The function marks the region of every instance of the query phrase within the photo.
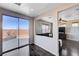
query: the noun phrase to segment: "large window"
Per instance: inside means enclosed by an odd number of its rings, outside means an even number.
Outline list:
[[[19,44],[20,42],[19,46],[26,45],[24,44],[29,44],[29,39],[28,41],[29,37],[29,21],[25,19],[19,19]]]
[[[41,30],[42,28],[42,33],[50,33],[50,30],[49,25],[47,25],[43,24]]]
[[[13,49],[17,47],[22,46],[28,44],[29,44],[29,21],[26,19],[18,18],[4,15],[3,15],[2,19],[3,17],[2,22],[2,30],[3,28],[2,33],[3,34],[2,37],[3,35],[2,40],[2,46],[3,44],[2,48],[3,46],[2,50],[3,48],[3,52]]]
[[[4,37],[2,37],[3,41],[2,39],[3,48],[3,52],[14,48],[17,47],[18,47],[18,18],[7,16],[3,15],[3,25],[2,23],[3,27],[2,25],[3,29],[3,32],[2,30],[3,34],[2,36]]]
[[[78,27],[79,25],[79,23],[74,23],[73,22],[72,27]]]
[[[53,31],[52,33],[53,29],[53,23],[52,23],[42,20],[38,19],[40,20],[36,20],[35,26],[36,34],[38,35],[50,37],[53,37]]]

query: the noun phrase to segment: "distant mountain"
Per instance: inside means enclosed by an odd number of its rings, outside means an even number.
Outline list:
[[[14,36],[12,37],[16,36],[17,37],[19,33],[19,37],[24,38],[28,37],[29,35],[29,31],[26,29],[18,29],[20,30],[12,29],[4,29],[3,32],[3,38],[9,37],[10,36]]]

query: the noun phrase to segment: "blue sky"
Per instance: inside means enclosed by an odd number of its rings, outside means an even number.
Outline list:
[[[22,29],[28,29],[29,27],[29,21],[24,19],[20,19],[19,17],[19,21],[18,23],[18,18],[13,17],[9,16],[3,15],[3,29],[18,29],[18,24],[19,22],[19,27]]]

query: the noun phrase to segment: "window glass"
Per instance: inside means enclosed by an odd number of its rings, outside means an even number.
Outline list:
[[[78,27],[79,25],[78,23],[74,23],[73,22],[72,27]]]
[[[49,26],[47,25],[42,25],[42,33],[49,33]]]

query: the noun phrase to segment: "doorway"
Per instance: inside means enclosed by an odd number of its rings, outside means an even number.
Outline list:
[[[59,11],[58,14],[58,21],[59,35],[59,40],[63,41],[62,42],[62,45],[60,42],[59,49],[59,55],[62,56],[79,56],[79,47],[78,49],[79,45],[79,12],[78,14],[79,10],[78,7],[79,9],[79,5],[77,5],[72,7],[71,7],[67,9]]]

